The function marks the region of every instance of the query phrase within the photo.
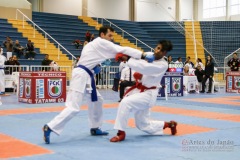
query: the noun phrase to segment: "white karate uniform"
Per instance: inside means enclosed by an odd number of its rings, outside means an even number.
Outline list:
[[[125,81],[123,80],[129,81],[130,79],[130,68],[129,67],[125,67],[125,69],[124,67],[121,73],[121,77],[120,80]],[[135,78],[133,76],[135,72],[135,71],[131,69],[131,81],[135,81]]]
[[[103,99],[97,90],[98,101],[92,102],[91,99],[91,79],[89,75],[86,71],[79,67],[73,69],[71,82],[70,85],[70,90],[67,96],[66,102],[65,104],[66,108],[51,121],[47,124],[55,133],[60,134],[62,131],[66,123],[72,118],[80,111],[80,107],[83,103],[83,98],[87,99],[89,120],[90,124],[90,128],[96,128],[102,126],[102,111]],[[97,65],[100,64],[107,59],[115,58],[117,53],[123,53],[132,57],[140,59],[142,54],[142,52],[138,50],[128,47],[123,47],[115,44],[107,40],[106,40],[99,37],[87,44],[84,48],[81,54],[81,57],[77,65],[82,65],[86,67],[91,70]]]
[[[2,55],[2,51],[0,51],[1,52],[0,55],[0,92],[5,92],[5,79],[4,66],[5,60],[6,62],[6,57]]]
[[[130,112],[134,112],[136,127],[141,130],[149,134],[155,135],[159,135],[163,134],[164,121],[154,120],[150,119],[150,108],[155,104],[160,86],[160,82],[162,78],[168,67],[167,61],[163,58],[159,60],[154,61],[153,63],[149,63],[143,60],[138,60],[131,58],[128,62],[129,67],[142,74],[143,76],[141,81],[144,86],[148,87],[156,86],[156,89],[149,89],[142,92],[138,89],[134,89],[127,94],[122,100],[119,106],[117,117],[115,122],[114,129],[120,130],[124,131],[127,127],[128,117]]]
[[[119,66],[119,72],[123,72],[122,71],[125,67],[129,67],[127,65],[127,62],[121,62]]]

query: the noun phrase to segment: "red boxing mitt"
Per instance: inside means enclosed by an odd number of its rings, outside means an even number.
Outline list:
[[[124,53],[117,53],[115,57],[115,61],[119,62],[120,61],[127,61],[128,59],[128,55],[122,54]]]
[[[141,80],[143,75],[141,73],[137,72],[135,72],[134,75],[133,75],[136,80]]]

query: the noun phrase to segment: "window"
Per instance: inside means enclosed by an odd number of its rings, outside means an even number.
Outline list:
[[[231,15],[235,15],[240,14],[240,0],[231,0],[230,3],[230,8],[231,12],[230,13]]]
[[[203,0],[203,18],[210,18],[217,17],[226,16],[226,0]],[[236,0],[239,1],[240,1],[240,0]]]

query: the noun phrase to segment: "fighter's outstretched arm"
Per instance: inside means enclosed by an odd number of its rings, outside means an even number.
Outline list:
[[[128,63],[129,67],[130,67],[137,72],[138,72],[144,75],[150,75],[159,74],[163,72],[167,72],[166,71],[168,67],[168,66],[167,62],[159,63],[158,64],[154,63],[148,63],[147,61],[143,60],[139,60],[131,58],[128,61]]]
[[[146,54],[139,50],[129,47],[120,46],[104,39],[101,39],[98,44],[99,49],[102,51],[104,52],[102,53],[108,54],[108,58],[114,58],[117,53],[122,53],[134,58],[138,59],[142,59],[141,58],[146,56]]]

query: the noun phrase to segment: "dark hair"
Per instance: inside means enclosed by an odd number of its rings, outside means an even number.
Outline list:
[[[173,56],[169,55],[168,54],[168,58]]]
[[[161,50],[162,52],[166,51],[167,52],[172,50],[173,49],[173,45],[172,45],[171,41],[166,40],[162,40],[157,43],[162,45],[162,49]]]
[[[178,59],[178,62],[181,58],[182,57],[178,57],[177,61]]]
[[[196,59],[200,62],[201,62],[203,61],[199,58]]]
[[[212,62],[213,58],[211,55],[206,55],[210,57],[210,62]],[[206,64],[207,66],[208,59],[207,57]]]
[[[238,55],[237,54],[236,52],[234,53],[232,54],[234,54]]]
[[[210,61],[211,60],[214,58],[210,55],[206,55],[210,57]]]
[[[114,29],[112,27],[108,26],[102,26],[99,30],[99,35],[100,37],[101,33],[104,33],[105,36],[108,31],[108,29],[113,32],[114,32]]]

